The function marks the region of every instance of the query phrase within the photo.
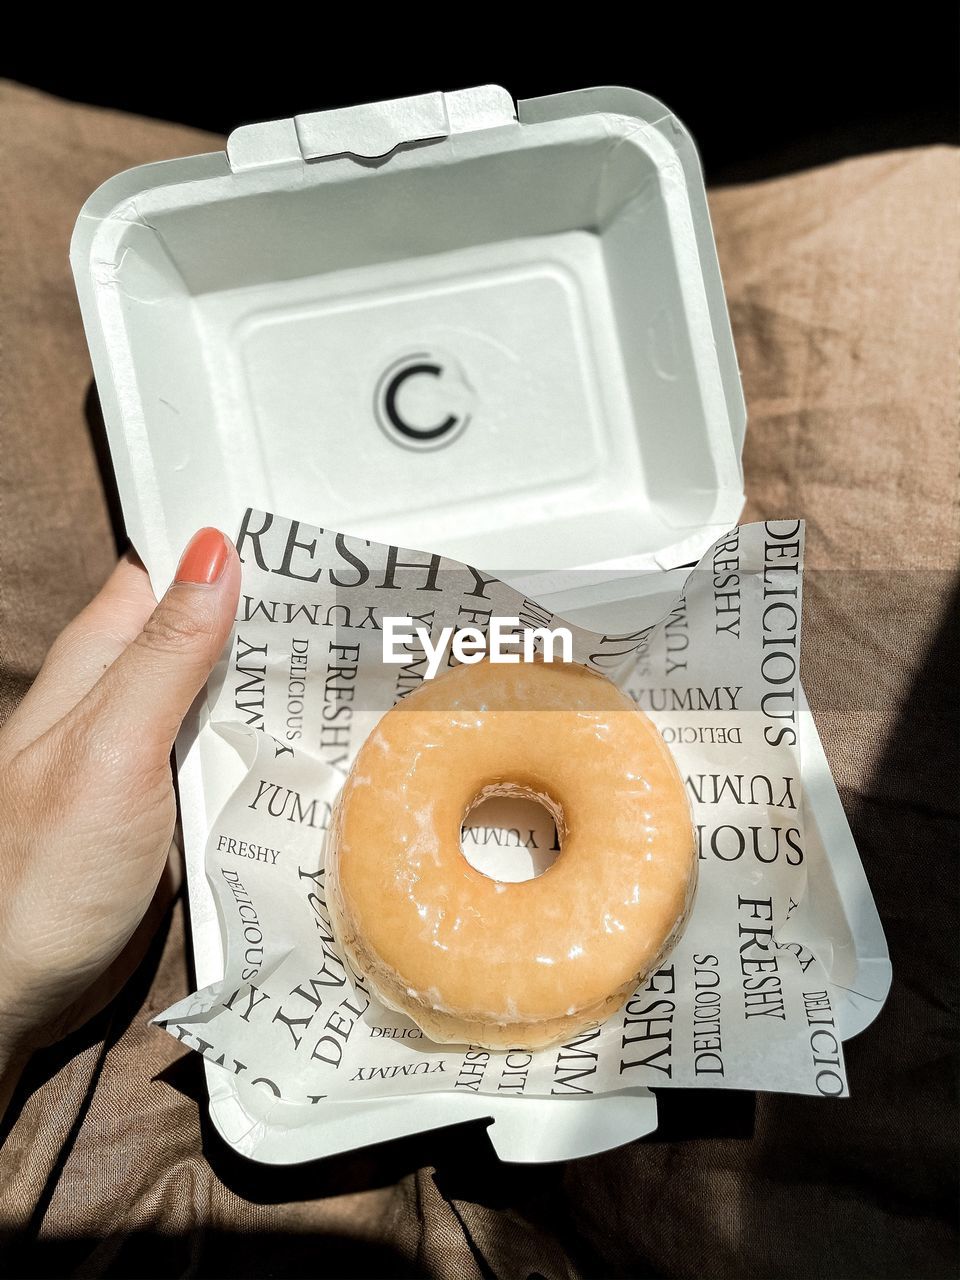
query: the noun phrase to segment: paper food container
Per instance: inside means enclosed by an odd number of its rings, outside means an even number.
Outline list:
[[[235,532],[245,507],[258,507],[379,541],[440,552],[498,573],[568,616],[615,614],[650,582],[644,570],[689,565],[741,515],[745,409],[697,153],[687,130],[663,104],[633,89],[597,88],[515,103],[503,88],[489,86],[318,113],[238,128],[222,151],[144,166],[111,178],[88,199],[77,221],[71,256],[128,533],[160,593],[171,579],[181,547],[202,524]],[[349,1106],[290,1145],[261,1125],[260,1160],[304,1159],[478,1115],[495,1117],[490,1136],[501,1155],[545,1159],[603,1149],[655,1127],[655,1103],[642,1091],[591,1099],[577,1149],[552,1150],[549,1117],[562,1101],[441,1095]],[[890,982],[885,943],[843,815],[827,806],[816,820],[832,872],[820,886],[824,917],[837,934],[843,986],[861,994],[843,1013],[849,1034],[871,1020]],[[218,925],[202,866],[207,822],[236,782],[231,762],[212,745],[200,752],[189,724],[177,744],[197,983],[214,982],[222,972]],[[222,1072],[208,1066],[213,1118],[229,1142],[257,1125],[256,1102]],[[532,1128],[543,1136],[530,1157]]]

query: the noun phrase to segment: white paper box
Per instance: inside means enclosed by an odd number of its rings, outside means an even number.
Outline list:
[[[743,505],[742,449],[745,411],[698,158],[690,135],[662,103],[630,89],[600,88],[515,103],[503,89],[492,86],[296,117],[235,130],[225,151],[150,165],[117,175],[90,197],[78,218],[71,255],[128,532],[160,594],[190,534],[207,523],[234,532],[245,507],[259,507],[380,541],[438,551],[500,573],[564,614],[613,612],[645,586],[640,570],[688,565],[737,520]],[[228,1141],[258,1159],[289,1163],[477,1115],[496,1116],[491,1138],[504,1158],[548,1159],[589,1153],[654,1128],[656,1106],[647,1091],[587,1100],[575,1131],[563,1101],[445,1097],[393,1099],[345,1110],[342,1121],[278,1136],[258,1098],[210,1068],[213,1118]],[[839,982],[854,992],[844,1015],[850,1034],[870,1020],[889,986],[889,962],[873,904],[831,783],[816,817],[828,868],[820,897],[835,937]],[[178,744],[179,776],[198,983],[212,983],[222,972],[218,926],[202,867],[207,818],[231,792],[237,763],[187,726]],[[579,567],[576,598],[553,597],[570,579],[550,573]],[[820,744],[807,717],[813,759]]]
[[[485,88],[241,128],[223,152],[147,166],[110,179],[84,205],[71,251],[129,533],[158,584],[170,578],[179,549],[200,521],[231,527],[244,505],[295,512],[299,518],[401,545],[421,545],[501,571],[621,562],[666,565],[690,562],[739,516],[743,501],[740,459],[745,412],[697,157],[689,136],[662,104],[628,90],[593,90],[520,104],[519,118],[504,90]],[[410,378],[400,389],[415,426],[453,415],[470,421],[427,449],[405,448],[377,424],[377,387],[396,363],[415,358],[441,366],[442,374]]]

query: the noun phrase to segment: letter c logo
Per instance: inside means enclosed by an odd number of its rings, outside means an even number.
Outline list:
[[[391,363],[378,380],[375,395],[375,413],[381,427],[396,443],[419,449],[430,449],[449,443],[462,433],[470,420],[474,394],[457,361],[448,356],[440,357],[434,352],[418,351]]]
[[[417,375],[426,374],[439,378],[443,371],[440,365],[431,363],[409,365],[393,375],[387,383],[384,399],[384,406],[387,418],[394,427],[403,434],[413,439],[420,440],[435,439],[445,434],[455,426],[458,420],[456,416],[451,414],[436,426],[427,428],[418,428],[403,420],[398,411],[396,401],[400,387],[410,378]]]

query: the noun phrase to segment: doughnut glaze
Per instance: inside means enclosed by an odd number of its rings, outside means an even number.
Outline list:
[[[432,1040],[501,1049],[542,1047],[569,1039],[612,1016],[673,945],[687,917],[695,890],[697,862],[689,801],[673,758],[652,722],[616,686],[581,665],[556,663],[490,664],[458,665],[420,687],[385,714],[360,750],[338,798],[327,845],[327,889],[335,930],[350,962],[387,1006],[408,1015]],[[553,865],[533,880],[500,883],[472,867],[461,850],[462,820],[474,806],[495,793],[528,796],[544,803],[556,820],[561,849]]]

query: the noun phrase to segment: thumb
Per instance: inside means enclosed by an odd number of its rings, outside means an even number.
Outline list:
[[[183,719],[221,654],[234,619],[240,589],[240,562],[233,544],[216,528],[204,528],[194,535],[183,554],[175,578],[139,634],[116,659],[76,709],[82,719],[96,724],[97,733],[122,748],[154,748],[165,763]]]

